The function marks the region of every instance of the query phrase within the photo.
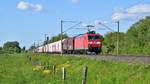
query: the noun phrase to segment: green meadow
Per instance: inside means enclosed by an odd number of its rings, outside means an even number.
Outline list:
[[[123,62],[104,61],[104,60],[89,59],[85,57],[77,57],[65,56],[41,54],[36,54],[28,53],[26,54],[1,54],[0,57],[0,84],[82,84],[83,74],[83,70],[84,66],[88,66],[87,80],[87,84],[150,84],[150,65],[125,63]],[[63,66],[66,70],[66,81],[62,80],[62,68]],[[31,62],[27,57],[27,56],[31,56]],[[54,72],[53,67],[55,64],[55,75]]]

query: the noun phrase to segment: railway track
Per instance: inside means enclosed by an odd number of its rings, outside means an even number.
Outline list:
[[[134,56],[128,55],[130,56],[125,55],[127,56],[119,55],[121,56],[109,55],[74,55],[72,53],[71,56],[80,57],[86,57],[92,59],[104,60],[109,61],[118,61],[122,62],[135,63],[149,64],[150,64],[150,56]],[[70,55],[66,55],[66,54],[63,56],[70,56]]]

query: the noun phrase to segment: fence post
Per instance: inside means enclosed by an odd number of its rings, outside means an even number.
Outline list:
[[[82,84],[86,84],[87,77],[88,67],[86,65],[83,70],[83,77]]]
[[[46,65],[46,69],[49,69],[49,62],[47,60]]]
[[[39,66],[42,66],[42,64],[39,60]]]
[[[43,62],[42,67],[43,65],[44,71],[46,69],[46,65],[45,67],[46,62]]]
[[[66,78],[66,70],[63,66],[62,71],[62,78],[65,82]]]
[[[55,75],[55,71],[56,69],[55,65],[53,65],[53,75]]]
[[[32,60],[31,56],[27,56],[27,58],[29,61],[33,61]]]

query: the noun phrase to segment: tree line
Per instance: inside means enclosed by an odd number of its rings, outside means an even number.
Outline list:
[[[44,40],[43,45],[45,45],[49,43],[55,42],[61,40],[61,34],[57,34],[59,35],[53,36],[50,40],[48,36],[45,41]],[[62,35],[62,39],[67,38],[68,38],[68,35],[66,33]]]
[[[142,19],[131,26],[126,33],[122,32],[116,33],[118,32],[110,32],[105,35],[104,46],[113,46],[115,47],[113,51],[112,49],[112,53],[115,54],[116,54],[117,46],[116,48],[117,42],[117,33],[119,36],[119,54],[131,54],[135,55],[136,54],[149,55],[150,53],[150,16],[148,16],[144,19]]]
[[[0,47],[0,54],[7,53],[11,54],[15,53],[19,53],[27,51],[26,50],[25,46],[22,48],[20,47],[19,42],[15,41],[11,42],[7,41],[9,42],[4,43],[3,47]]]

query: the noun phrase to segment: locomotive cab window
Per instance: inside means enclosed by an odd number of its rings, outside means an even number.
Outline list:
[[[100,36],[88,36],[89,41],[90,40],[93,40],[100,39]]]

